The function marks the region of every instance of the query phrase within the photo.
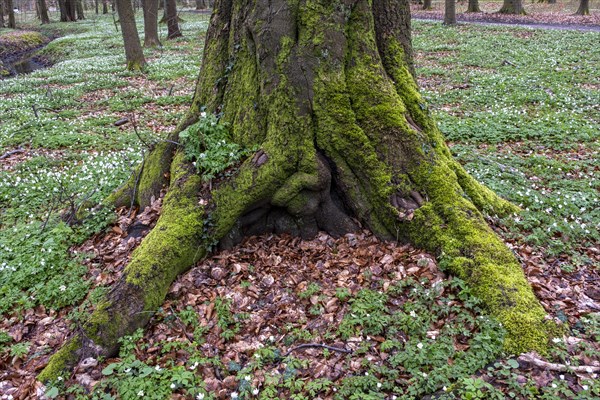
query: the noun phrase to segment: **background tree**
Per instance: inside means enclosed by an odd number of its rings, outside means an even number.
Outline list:
[[[208,8],[208,4],[206,0],[196,0],[196,10],[203,10]]]
[[[478,0],[468,0],[468,3],[467,12],[481,12],[481,11]]]
[[[445,9],[443,25],[455,25],[456,23],[456,0],[445,0]]]
[[[490,313],[501,321],[509,333],[504,346],[510,352],[547,348],[549,324],[514,255],[486,224],[482,212],[504,215],[518,210],[473,179],[453,158],[427,108],[411,73],[410,17],[408,1],[390,0],[355,0],[344,2],[325,0],[251,0],[245,1],[217,0],[207,34],[202,67],[190,111],[167,141],[157,144],[141,166],[141,173],[112,195],[105,204],[147,206],[164,186],[169,186],[157,224],[133,254],[121,277],[82,327],[51,360],[39,378],[43,381],[57,376],[67,366],[83,356],[115,354],[119,337],[145,325],[154,311],[160,307],[174,278],[208,253],[213,246],[230,247],[247,235],[268,232],[285,232],[310,237],[322,229],[335,236],[359,229],[353,218],[382,238],[411,242],[437,255],[442,268],[467,281],[473,294],[481,298]],[[176,142],[191,137],[201,147],[213,126],[202,118],[202,112],[220,115],[231,142],[254,151],[243,162],[209,187]]]
[[[144,0],[142,5],[143,9],[144,25],[144,47],[151,47],[160,46],[160,42],[158,34],[158,4],[159,0]]]
[[[526,13],[524,9],[522,4],[522,0],[504,0],[502,8],[499,11],[499,13],[510,14],[525,15]]]
[[[579,6],[576,12],[575,11],[575,15],[590,15],[589,4],[589,0],[580,0]]]
[[[108,0],[102,0],[102,13],[104,14],[108,14]]]
[[[165,17],[167,24],[168,32],[167,39],[171,39],[183,36],[179,27],[179,17],[177,11],[177,6],[175,0],[165,0]]]
[[[83,0],[74,0],[76,7],[76,11],[77,19],[80,20],[84,20],[85,18],[83,4]]]
[[[46,0],[37,0],[37,5],[39,13],[39,16],[42,24],[46,24],[50,23],[49,15],[48,14],[48,10],[46,2]]]
[[[124,42],[127,66],[127,70],[140,70],[144,67],[146,63],[140,41],[136,25],[135,16],[131,0],[116,0],[116,6],[119,18],[119,21]]]
[[[423,10],[431,10],[432,8],[432,0],[423,0]]]
[[[7,11],[8,19],[8,28],[16,29],[16,25],[14,9],[13,0],[5,0],[5,10]]]
[[[58,0],[58,2],[60,13],[60,22],[71,22],[77,20],[76,13],[76,0]]]
[[[5,16],[4,9],[4,1],[0,0],[0,28],[4,27],[5,22],[4,21],[4,14]]]

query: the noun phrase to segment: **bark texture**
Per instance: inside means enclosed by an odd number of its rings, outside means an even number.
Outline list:
[[[522,0],[504,0],[503,6],[502,7],[499,11],[499,13],[508,14],[510,14],[525,15],[526,13],[524,9],[522,4]]]
[[[144,47],[153,47],[160,46],[160,42],[158,34],[158,0],[143,0],[144,31]]]
[[[443,25],[454,25],[457,23],[456,18],[456,0],[445,0],[445,9]]]
[[[468,0],[468,5],[467,12],[481,12],[481,11],[478,0]]]
[[[129,204],[132,200],[144,208],[163,186],[170,186],[158,224],[133,255],[123,277],[86,324],[51,361],[39,378],[51,379],[65,367],[90,354],[113,355],[118,337],[145,324],[152,312],[159,307],[174,277],[204,256],[215,243],[224,248],[239,242],[245,235],[267,232],[287,232],[308,237],[322,229],[336,236],[357,229],[357,220],[382,238],[411,242],[436,254],[443,268],[467,281],[489,310],[509,330],[505,346],[508,352],[546,349],[550,326],[545,321],[545,313],[530,288],[515,257],[487,225],[481,212],[504,215],[518,210],[478,183],[453,159],[420,94],[411,72],[408,2],[389,0],[243,0],[220,0],[215,3],[204,51],[204,61],[191,107],[176,133],[198,122],[202,111],[222,115],[221,122],[229,125],[231,140],[242,146],[259,149],[213,189],[209,203],[197,201],[202,182],[176,146],[168,141],[157,146],[143,164],[140,173],[107,201],[113,204]]]
[[[42,24],[46,24],[50,23],[49,15],[48,14],[48,10],[46,2],[46,0],[38,0],[37,3],[38,8],[39,12],[39,16]]]
[[[580,3],[578,9],[575,13],[575,15],[590,15],[589,6],[589,0],[580,0]]]
[[[432,0],[423,0],[423,10],[431,10],[432,8]]]
[[[140,41],[136,25],[134,12],[132,4],[130,0],[116,0],[116,4],[126,55],[127,69],[132,70],[140,70],[144,67],[146,63]]]
[[[182,36],[179,26],[179,17],[177,11],[176,0],[165,0],[165,16],[167,24],[168,30],[167,39],[173,39]]]
[[[8,28],[15,29],[16,29],[16,25],[14,9],[13,0],[6,0],[5,4],[8,17]]]

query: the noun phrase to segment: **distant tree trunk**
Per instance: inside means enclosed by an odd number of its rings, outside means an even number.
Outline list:
[[[135,16],[131,0],[116,0],[116,5],[122,34],[124,42],[127,65],[127,70],[141,70],[146,64],[136,25]]]
[[[144,47],[151,47],[160,46],[159,36],[158,35],[158,0],[143,0],[144,31]]]
[[[6,7],[8,15],[8,28],[16,29],[16,23],[15,19],[14,10],[13,0],[6,0]]]
[[[59,7],[61,16],[60,19],[61,22],[69,22],[77,20],[76,15],[76,7],[75,0],[58,0]]]
[[[46,0],[38,0],[37,3],[36,2],[39,11],[40,19],[42,24],[46,24],[50,23],[49,15],[48,14],[48,10],[46,2]]]
[[[166,0],[166,8],[165,8],[168,31],[167,39],[171,39],[183,36],[179,27],[177,9],[175,0]]]
[[[468,3],[467,13],[468,12],[481,12],[481,10],[479,6],[479,1],[477,0],[469,0]]]
[[[499,13],[508,14],[525,15],[526,13],[524,9],[522,4],[522,0],[504,0],[503,6],[502,7],[499,11]]]
[[[1,0],[0,1],[0,28],[3,28],[4,26],[4,2]]]
[[[423,10],[431,10],[432,8],[432,0],[423,0]]]
[[[99,0],[94,0],[95,12],[96,15],[100,14],[99,13]]]
[[[108,14],[109,10],[108,12],[108,0],[102,0],[102,6],[103,12],[101,13],[105,14]]]
[[[196,0],[196,10],[202,10],[206,9],[208,5],[206,0]]]
[[[589,0],[580,0],[580,4],[578,9],[575,13],[575,15],[590,15],[589,6]]]
[[[445,0],[445,11],[443,24],[446,25],[455,25],[456,23],[456,0]]]
[[[78,21],[79,20],[84,20],[85,18],[83,6],[83,0],[74,0],[75,5],[76,9],[76,13]]]

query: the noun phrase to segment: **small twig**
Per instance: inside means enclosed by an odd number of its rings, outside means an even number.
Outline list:
[[[170,88],[168,93],[168,97],[170,97],[172,95],[174,87],[174,84],[172,84]]]
[[[135,118],[135,114],[132,113],[130,119],[134,129],[134,131],[139,140],[149,149],[151,149],[151,147],[141,136],[138,131],[137,126],[137,122]]]
[[[305,344],[302,344],[292,348],[287,351],[282,357],[286,357],[294,351],[306,348],[322,348],[333,351],[347,354],[351,354],[352,350],[330,346],[324,344],[314,343],[309,343]]]
[[[7,152],[1,156],[0,155],[0,160],[3,160],[15,154],[24,153],[25,151],[24,149],[20,148],[10,151]]]
[[[540,368],[541,368],[553,371],[562,372],[590,373],[595,373],[600,372],[600,367],[596,366],[571,366],[563,364],[553,363],[547,362],[537,358],[534,354],[530,353],[525,353],[518,357],[518,360],[521,361],[531,363]]]

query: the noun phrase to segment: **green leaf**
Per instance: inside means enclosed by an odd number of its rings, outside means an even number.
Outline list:
[[[113,363],[111,364],[110,364],[102,370],[102,374],[106,376],[113,374],[115,368],[117,367],[118,363]]]
[[[519,363],[514,359],[511,359],[507,360],[508,365],[512,368],[515,369],[519,368]]]
[[[59,389],[56,387],[51,387],[45,394],[45,396],[52,399],[57,397],[59,394]]]

